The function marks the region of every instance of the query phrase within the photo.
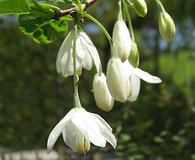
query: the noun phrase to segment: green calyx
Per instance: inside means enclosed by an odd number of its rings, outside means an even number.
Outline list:
[[[166,11],[164,12],[160,12],[159,19],[159,30],[162,37],[167,41],[168,41],[172,40],[175,34],[176,30],[174,22],[168,13]]]
[[[145,0],[134,0],[133,3],[136,13],[141,17],[145,17],[147,13],[147,6]]]
[[[130,62],[132,66],[136,68],[137,67],[139,66],[139,51],[136,43],[134,42],[133,42],[130,54],[129,59]]]

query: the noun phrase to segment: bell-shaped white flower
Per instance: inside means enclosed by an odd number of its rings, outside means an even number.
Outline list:
[[[130,90],[130,95],[127,100],[132,102],[136,100],[139,94],[140,88],[140,79],[141,79],[147,82],[148,83],[153,83],[151,84],[160,83],[163,81],[158,77],[154,76],[142,70],[137,67],[136,68],[131,65],[127,59],[123,64],[125,69],[125,70],[129,71],[127,73],[129,77],[131,92]]]
[[[91,70],[93,63],[94,63],[98,73],[101,72],[101,68],[99,55],[96,48],[93,43],[87,35],[86,33],[80,30],[78,30],[76,34],[76,70],[81,70],[82,67],[88,70]],[[72,56],[73,50],[73,44],[75,37],[75,31],[73,30],[69,32],[69,33],[62,44],[58,53],[56,63],[57,72],[60,73],[65,77],[73,75],[73,60]]]
[[[90,147],[90,143],[100,147],[105,147],[107,140],[115,149],[116,145],[116,140],[111,128],[105,120],[98,115],[86,111],[84,108],[80,107],[81,108],[74,108],[70,111],[67,114],[55,127],[50,134],[48,139],[47,146],[48,151],[51,151],[60,134],[62,134],[64,142],[70,147],[73,151],[82,153],[84,154],[89,151]]]
[[[129,31],[126,24],[123,19],[122,16],[122,14],[121,9],[119,4],[119,8],[118,19],[115,24],[114,27],[112,36],[113,42],[115,46],[117,53],[119,57],[123,62],[129,57],[132,45],[132,42]]]
[[[108,112],[109,111],[113,108],[114,100],[110,93],[109,89],[108,89],[106,81],[106,77],[104,73],[103,72],[100,76],[98,73],[94,76],[93,85],[93,90],[96,103],[97,106],[104,111]]]
[[[111,94],[114,99],[121,102],[125,102],[127,99],[130,93],[130,83],[126,68],[124,66],[123,62],[118,58],[111,58],[108,63],[107,72],[107,76],[106,74],[107,79],[107,83],[109,90]]]

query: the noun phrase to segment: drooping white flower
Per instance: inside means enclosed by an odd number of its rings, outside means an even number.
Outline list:
[[[115,24],[114,27],[112,36],[113,42],[115,46],[117,53],[119,57],[123,62],[129,57],[132,45],[132,42],[128,28],[122,17],[121,6],[120,2],[119,4],[119,8],[118,19]]]
[[[109,90],[111,94],[114,99],[121,102],[125,102],[127,99],[130,93],[130,83],[126,68],[124,66],[123,62],[118,58],[111,58],[108,63],[107,72],[107,76],[106,74],[107,79],[106,79]]]
[[[96,69],[98,73],[101,72],[101,68],[99,55],[96,48],[93,43],[87,35],[86,33],[80,30],[78,30],[76,34],[76,70],[81,70],[82,67],[90,71],[94,62]],[[73,50],[73,44],[75,37],[75,31],[73,30],[69,32],[69,33],[62,44],[58,53],[56,63],[57,72],[60,73],[65,77],[73,75],[73,60],[72,56]]]
[[[127,100],[132,102],[136,100],[139,94],[140,88],[140,79],[141,79],[147,82],[148,83],[157,84],[155,83],[160,83],[163,81],[158,77],[154,76],[142,70],[137,67],[136,68],[131,65],[127,59],[123,64],[125,69],[126,71],[127,69],[127,73],[129,78],[131,91],[130,90],[130,95]]]
[[[109,111],[113,108],[114,100],[112,96],[111,95],[106,82],[106,77],[104,73],[103,72],[100,76],[98,73],[94,76],[93,85],[93,90],[96,103],[98,107],[104,111]]]
[[[90,147],[90,143],[100,147],[105,147],[107,140],[115,149],[117,143],[115,138],[112,132],[112,129],[105,120],[98,115],[86,111],[84,108],[80,107],[81,108],[74,108],[70,110],[67,114],[55,127],[50,134],[48,139],[47,146],[48,151],[51,151],[60,134],[62,134],[64,142],[70,147],[73,151],[82,153],[84,154],[89,151]]]

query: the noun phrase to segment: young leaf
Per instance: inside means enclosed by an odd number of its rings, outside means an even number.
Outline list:
[[[56,40],[67,31],[68,27],[68,22],[70,19],[68,16],[62,17],[59,19],[52,19],[46,16],[42,16],[30,14],[26,14],[28,15],[20,15],[19,18],[19,23],[21,31],[25,34],[32,36],[33,39],[36,43],[41,44],[48,44],[53,42]]]
[[[28,1],[26,0],[0,0],[0,14],[22,14],[27,13],[29,12],[29,8]]]

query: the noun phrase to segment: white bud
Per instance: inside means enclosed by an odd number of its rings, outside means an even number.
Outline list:
[[[119,58],[113,58],[109,60],[107,70],[107,83],[109,90],[111,94],[114,99],[121,102],[125,102],[130,94],[130,86],[129,75],[126,70],[125,71],[124,65]]]
[[[108,88],[107,85],[106,81],[106,77],[103,72],[100,76],[97,73],[95,76],[93,82],[93,88],[95,100],[98,107],[98,108],[102,109],[102,110],[107,112],[111,110],[113,108],[114,100],[110,93]]]
[[[132,42],[129,31],[124,21],[122,20],[118,20],[115,24],[114,26],[112,38],[113,38],[113,42],[114,44],[118,55],[123,62],[129,57],[132,45]]]

